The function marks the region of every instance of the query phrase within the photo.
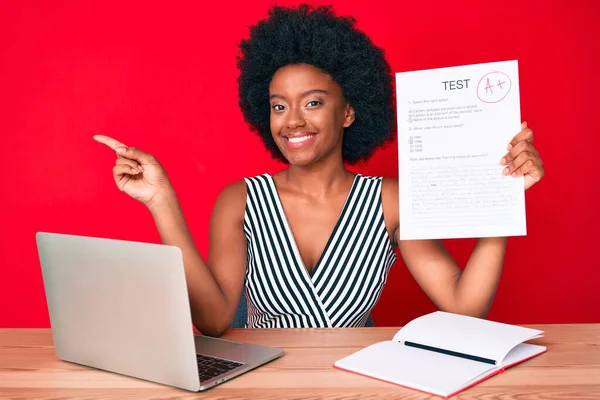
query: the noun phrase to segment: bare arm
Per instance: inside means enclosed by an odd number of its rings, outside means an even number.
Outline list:
[[[244,181],[229,186],[221,193],[213,209],[210,226],[210,247],[209,256],[205,264],[195,245],[174,191],[170,191],[163,199],[149,206],[163,243],[176,246],[182,250],[193,321],[194,325],[205,335],[218,336],[227,330],[234,317],[242,292],[246,259],[246,241],[243,231],[243,217],[246,193]]]
[[[400,241],[399,246],[403,259],[412,275],[423,290],[440,310],[479,317],[485,317],[493,301],[501,275],[506,245],[506,238],[479,238],[463,271],[459,268],[440,240],[420,240]]]
[[[399,240],[398,199],[398,180],[385,178],[382,190],[383,202],[386,221],[393,235],[392,242],[398,246],[404,261],[411,274],[422,289],[440,310],[479,317],[485,317],[493,301],[501,275],[506,245],[506,238],[479,238],[463,271],[447,251],[441,240]]]
[[[384,211],[387,210],[386,221],[388,232],[392,232],[393,242],[397,243],[408,268],[419,285],[440,310],[480,317],[485,317],[491,305],[497,289],[503,266],[506,247],[506,238],[481,238],[477,240],[475,247],[464,269],[460,269],[439,240],[417,240],[399,241],[398,221],[398,180],[385,179],[383,190]],[[514,136],[507,148],[508,152],[499,162],[505,166],[504,174],[514,176],[524,176],[524,189],[527,190],[544,177],[544,169],[538,152],[533,146],[533,132],[524,121],[520,132]]]
[[[182,251],[193,322],[198,329],[206,335],[219,336],[229,327],[238,305],[243,285],[246,257],[246,242],[243,230],[243,221],[246,199],[246,186],[244,181],[233,184],[224,189],[217,200],[212,213],[210,235],[210,250],[208,262],[204,262],[195,245],[174,190],[163,167],[155,157],[134,147],[129,147],[119,141],[104,135],[95,135],[93,139],[116,151],[117,159],[113,168],[113,176],[115,183],[120,190],[147,206],[155,221],[163,243],[179,247]]]

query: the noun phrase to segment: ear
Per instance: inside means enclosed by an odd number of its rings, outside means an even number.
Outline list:
[[[354,122],[355,118],[355,112],[352,106],[348,103],[347,102],[345,109],[345,117],[343,127],[346,128],[348,127]]]

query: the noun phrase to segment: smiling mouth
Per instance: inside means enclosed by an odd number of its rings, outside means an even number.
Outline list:
[[[286,143],[288,148],[293,149],[298,149],[303,147],[313,141],[313,140],[316,135],[315,133],[308,133],[302,136],[292,137],[284,137]]]
[[[291,143],[295,144],[299,144],[307,141],[316,135],[314,134],[307,134],[307,135],[299,137],[289,138],[286,137],[287,140]]]

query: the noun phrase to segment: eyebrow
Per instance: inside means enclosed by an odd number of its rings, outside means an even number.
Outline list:
[[[313,89],[302,93],[302,95],[300,96],[305,97],[312,94],[318,93],[328,95],[326,94],[330,94],[325,90],[321,89]],[[285,97],[281,95],[275,94],[271,95],[270,95],[269,99],[280,98],[280,99],[284,99]]]

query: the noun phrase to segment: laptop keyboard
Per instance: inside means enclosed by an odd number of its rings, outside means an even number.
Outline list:
[[[243,364],[237,362],[208,356],[199,354],[196,354],[200,380],[201,382],[215,377],[229,371],[234,369],[243,365]]]

